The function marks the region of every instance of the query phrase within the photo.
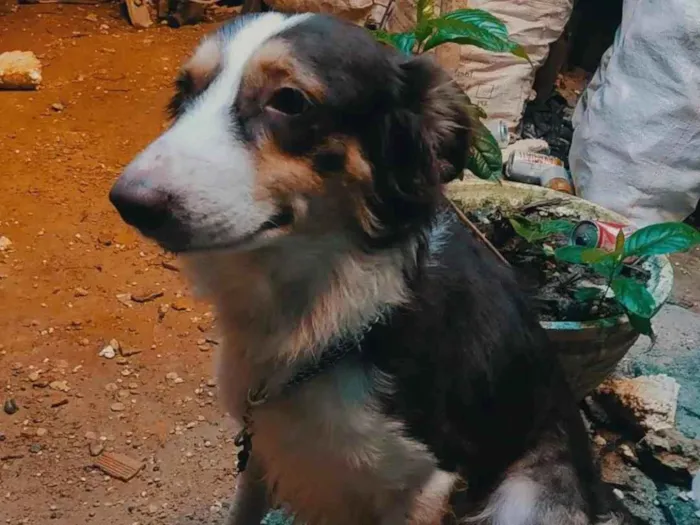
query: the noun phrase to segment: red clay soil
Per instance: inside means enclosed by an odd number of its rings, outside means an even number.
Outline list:
[[[116,4],[94,7],[48,4],[11,7],[0,1],[0,51],[26,50],[35,52],[43,64],[44,83],[38,92],[0,92],[0,233],[13,243],[0,253],[0,404],[14,400],[19,410],[10,416],[0,409],[0,524],[153,524],[218,523],[233,486],[233,430],[219,408],[211,375],[213,340],[209,307],[192,299],[191,292],[170,257],[123,225],[107,200],[108,190],[122,169],[166,125],[164,109],[176,69],[200,37],[216,25],[207,24],[175,30],[160,26],[137,32],[121,18]],[[92,467],[100,450],[125,454],[144,463],[144,469],[128,483],[114,479]],[[109,360],[98,353],[114,338],[127,350]],[[698,307],[698,289],[687,276],[690,306]]]
[[[0,92],[0,233],[13,243],[0,254],[0,404],[13,399],[20,410],[9,416],[0,407],[0,523],[65,524],[217,523],[233,486],[233,430],[222,416],[211,380],[212,358],[212,318],[207,305],[195,302],[181,274],[173,269],[171,258],[122,224],[107,199],[108,190],[120,171],[165,125],[165,109],[175,71],[202,34],[216,27],[213,23],[173,30],[163,26],[137,32],[120,17],[117,3],[97,7],[46,5],[21,6],[0,18],[0,51],[22,50],[35,52],[43,64],[43,85],[38,92]],[[117,481],[92,468],[94,452],[115,451],[143,461],[146,467],[130,482]],[[110,360],[97,354],[113,338],[127,350]],[[159,297],[142,304],[128,299],[159,293]]]

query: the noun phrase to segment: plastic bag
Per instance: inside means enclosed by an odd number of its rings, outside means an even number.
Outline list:
[[[612,47],[606,52],[600,67],[578,104],[574,117],[575,128],[569,160],[573,177],[580,196],[619,213],[641,226],[665,221],[682,220],[693,212],[700,197],[700,57],[700,3],[696,0],[625,0],[622,23]]]

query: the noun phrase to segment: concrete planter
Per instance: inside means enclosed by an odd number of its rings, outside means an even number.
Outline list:
[[[621,316],[590,322],[541,322],[559,356],[574,392],[578,398],[582,398],[601,383],[612,371],[639,337],[638,333],[632,328],[626,316]],[[628,224],[628,220],[618,214],[579,198],[537,186],[508,182],[500,184],[473,179],[452,182],[446,189],[447,196],[459,207],[464,210],[495,206],[506,211],[518,209],[527,204],[540,201],[556,199],[560,202],[546,209],[563,218],[582,219],[597,219],[619,223]],[[666,256],[655,256],[646,261],[641,266],[652,274],[647,286],[659,309],[667,300],[673,286],[673,269]]]

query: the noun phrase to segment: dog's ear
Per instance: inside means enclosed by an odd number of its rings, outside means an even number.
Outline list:
[[[388,237],[400,236],[424,227],[433,215],[441,195],[441,185],[461,176],[466,165],[470,139],[470,127],[466,96],[451,78],[428,57],[407,58],[397,56],[394,69],[395,77],[391,89],[390,101],[379,122],[371,134],[373,138],[367,146],[374,153],[371,157],[374,169],[374,189],[380,204],[372,210]]]

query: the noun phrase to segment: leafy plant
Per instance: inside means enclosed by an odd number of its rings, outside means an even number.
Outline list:
[[[407,55],[420,54],[447,43],[475,46],[493,52],[506,52],[530,61],[523,47],[510,39],[506,26],[497,18],[484,10],[476,9],[461,9],[449,12],[439,17],[434,16],[434,0],[418,0],[416,7],[416,23],[412,30],[399,33],[391,33],[381,30],[372,31],[378,40],[394,47]],[[502,156],[500,148],[491,133],[481,121],[486,115],[482,109],[472,104],[467,97],[467,110],[474,124],[467,168],[480,178],[491,179],[500,178],[502,167]]]
[[[563,234],[568,235],[573,231],[575,224],[570,221],[561,219],[537,222],[533,222],[526,218],[521,216],[515,216],[508,219],[516,233],[532,244],[542,239],[543,240],[555,234]]]
[[[681,223],[669,222],[649,226],[636,231],[626,238],[622,231],[618,234],[614,251],[607,251],[602,249],[578,246],[565,246],[554,251],[555,259],[570,263],[587,265],[606,278],[606,290],[595,288],[579,288],[574,294],[575,299],[583,303],[600,304],[611,289],[616,301],[627,315],[632,326],[639,332],[649,336],[653,336],[651,320],[658,311],[659,307],[645,285],[634,279],[621,275],[624,263],[631,258],[642,258],[655,255],[663,255],[687,250],[700,244],[700,232],[691,226]]]

